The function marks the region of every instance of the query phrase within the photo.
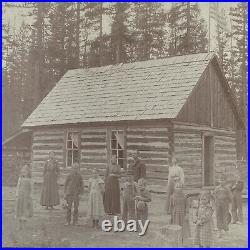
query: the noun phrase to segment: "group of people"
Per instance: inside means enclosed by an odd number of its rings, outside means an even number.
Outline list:
[[[121,215],[124,222],[132,219],[144,222],[148,217],[148,207],[147,203],[151,201],[151,196],[146,186],[146,166],[141,160],[137,151],[129,161],[127,169],[125,172],[120,169],[115,155],[112,156],[111,161],[107,168],[104,180],[101,177],[97,169],[92,170],[92,176],[89,180],[88,218],[91,219],[94,228],[99,228],[101,220],[106,216],[110,216]],[[209,191],[201,191],[197,205],[194,207],[193,222],[195,226],[194,244],[203,247],[211,247],[214,241],[214,232],[215,228],[213,218],[213,214],[215,211],[219,237],[222,237],[224,233],[228,231],[230,215],[230,204],[232,201],[232,223],[242,224],[242,196],[243,184],[239,174],[233,184],[229,187],[227,186],[226,177],[222,174],[219,184],[213,192]],[[182,239],[189,238],[190,236],[189,214],[190,204],[189,200],[183,191],[184,183],[184,171],[178,164],[174,156],[169,171],[165,212],[170,215],[170,224],[179,225],[182,229]],[[66,212],[66,225],[78,225],[78,211],[80,196],[84,190],[84,186],[83,179],[80,172],[79,163],[74,163],[72,169],[65,180],[64,191],[64,196]],[[41,196],[40,204],[47,209],[51,209],[60,203],[57,181],[59,174],[59,166],[55,158],[54,152],[50,152],[49,159],[45,162],[44,169],[44,181]],[[16,214],[19,221],[20,228],[22,228],[28,218],[33,215],[31,174],[29,166],[24,166],[21,171],[17,187],[17,210]],[[124,177],[122,196],[120,190],[120,176]],[[74,208],[72,217],[72,208]],[[122,210],[121,207],[121,199],[122,201]]]
[[[106,169],[105,180],[102,179],[97,169],[93,169],[92,176],[88,182],[89,193],[88,210],[88,216],[92,221],[93,227],[98,228],[100,220],[107,216],[122,215],[125,221],[129,219],[134,219],[147,220],[148,208],[146,203],[151,201],[150,193],[146,189],[146,166],[141,161],[139,157],[139,151],[133,155],[126,172],[122,172],[115,155],[112,155],[111,162]],[[64,186],[64,207],[67,211],[66,216],[66,225],[78,225],[78,211],[80,196],[84,190],[84,183],[80,171],[80,167],[78,163],[74,163],[70,172],[66,178]],[[43,174],[44,180],[41,195],[40,204],[47,209],[51,209],[60,204],[59,192],[57,183],[59,176],[59,165],[55,157],[54,152],[50,152],[49,159],[45,162]],[[30,169],[27,165],[22,168],[17,189],[17,215],[21,229],[26,220],[33,215],[33,210],[31,194],[32,193],[31,174]],[[123,200],[123,209],[121,209],[120,185],[119,176],[125,177],[122,200]]]
[[[241,224],[243,219],[242,212],[242,192],[244,184],[239,173],[233,183],[227,183],[226,175],[222,174],[219,180],[219,185],[212,191],[202,190],[199,196],[199,199],[195,206],[193,206],[194,212],[192,218],[195,225],[194,240],[194,245],[201,247],[212,247],[215,240],[214,231],[218,230],[218,237],[221,238],[229,229],[230,222],[233,224]],[[167,192],[167,199],[165,209],[167,214],[171,215],[170,223],[181,226],[182,230],[182,240],[191,237],[190,225],[189,220],[191,216],[189,216],[189,209],[191,206],[190,201],[184,193],[183,191],[184,183],[184,172],[182,168],[178,166],[175,157],[172,161],[172,166],[169,170],[169,174]],[[214,224],[213,217],[215,211],[217,225]],[[232,204],[230,210],[230,203]]]

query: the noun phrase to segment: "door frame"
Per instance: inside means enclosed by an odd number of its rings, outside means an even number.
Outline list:
[[[203,132],[202,135],[202,186],[205,187],[214,186],[215,184],[215,138],[214,133],[210,132]],[[206,184],[205,186],[205,159],[204,155],[205,151],[205,137],[212,137],[212,143],[213,147],[212,150],[213,154],[212,173],[212,185],[207,186]]]

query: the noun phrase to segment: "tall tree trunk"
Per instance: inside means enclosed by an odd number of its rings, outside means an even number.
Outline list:
[[[190,18],[191,20],[190,14],[191,16],[190,11],[191,13],[190,8],[190,2],[187,2],[187,28],[186,41],[186,45],[187,53],[188,55],[191,51],[189,50],[191,50],[190,45]]]
[[[76,59],[75,57],[76,62],[76,66],[78,69],[80,62],[80,2],[77,2],[77,8],[76,25]]]
[[[246,14],[244,8],[243,9],[243,36],[242,41],[243,39],[242,58],[242,88],[243,114],[243,118],[245,126],[245,129],[243,137],[243,156],[246,157],[247,157],[247,132],[248,134],[247,127],[248,120],[247,113],[247,107],[248,109],[247,100],[247,70],[246,61],[247,57],[246,44],[246,31],[247,33],[246,26],[246,22],[247,22],[246,18]]]
[[[100,17],[99,38],[100,42],[99,49],[100,62],[100,66],[103,66],[104,62],[103,61],[103,3],[100,3]]]

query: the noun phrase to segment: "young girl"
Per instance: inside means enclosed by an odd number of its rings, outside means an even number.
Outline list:
[[[20,175],[17,186],[16,193],[16,218],[18,219],[19,223],[19,227],[20,231],[23,228],[24,224],[27,220],[29,218],[33,216],[33,206],[31,194],[32,188],[31,180],[31,176],[29,168],[26,164],[21,170]]]
[[[89,193],[90,191],[88,206],[88,216],[91,220],[92,219],[93,224],[93,228],[98,228],[99,222],[100,219],[105,215],[103,203],[104,183],[103,181],[98,174],[97,170],[95,168],[93,171],[93,176],[89,181]]]
[[[210,194],[207,190],[207,192],[204,192],[201,194],[197,210],[196,211],[196,215],[194,219],[195,227],[195,231],[194,244],[200,246],[198,247],[203,247],[207,248],[211,247],[214,240],[213,237],[213,219],[212,217],[213,213],[213,209],[210,202]]]
[[[186,238],[190,237],[190,230],[188,216],[189,218],[189,212],[188,201],[186,196],[183,192],[183,184],[179,182],[177,182],[175,186],[174,192],[173,194],[170,198],[170,204],[171,220],[171,224],[178,225],[182,226],[182,240],[186,239]]]

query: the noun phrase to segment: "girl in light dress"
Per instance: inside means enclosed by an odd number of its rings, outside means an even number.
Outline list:
[[[21,170],[20,175],[18,181],[16,192],[16,218],[18,219],[19,227],[20,230],[23,229],[24,225],[27,220],[33,216],[33,208],[32,195],[31,197],[32,192],[32,188],[31,175],[30,170],[28,165],[25,165]]]
[[[165,207],[165,211],[167,214],[171,214],[170,207],[170,198],[174,192],[174,190],[176,183],[182,183],[180,184],[184,185],[184,173],[183,169],[179,166],[178,166],[176,158],[173,155],[171,167],[169,169],[168,181],[167,188],[167,194]]]
[[[89,179],[89,189],[90,195],[89,193],[88,210],[88,217],[92,220],[93,226],[93,228],[98,228],[100,220],[105,216],[103,201],[104,187],[104,182],[99,175],[97,170],[95,168],[92,173],[93,177]]]

